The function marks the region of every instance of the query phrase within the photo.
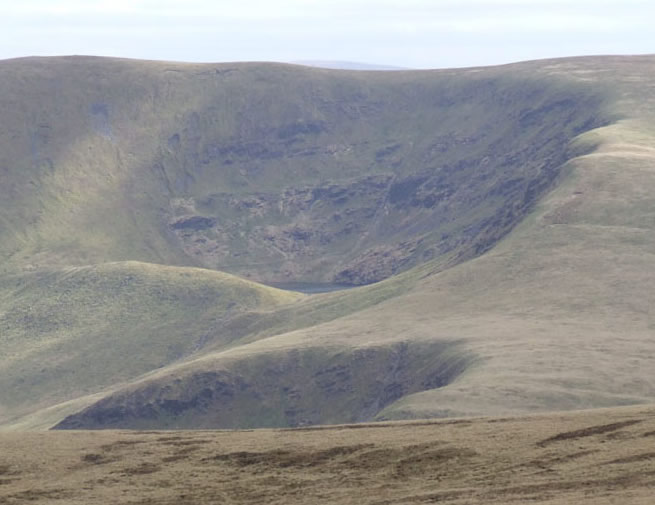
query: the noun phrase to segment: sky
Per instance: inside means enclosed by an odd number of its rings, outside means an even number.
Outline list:
[[[194,62],[256,61],[351,61],[414,68],[443,68],[501,64],[532,59],[597,54],[638,54],[655,53],[655,0],[231,0],[0,0],[0,59],[37,55],[41,56],[79,54]]]

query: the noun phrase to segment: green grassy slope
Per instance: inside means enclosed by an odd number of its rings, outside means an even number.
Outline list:
[[[576,142],[599,145],[593,153],[577,158],[567,165],[568,176],[511,235],[487,255],[428,280],[423,288],[423,297],[430,296],[433,310],[448,316],[440,318],[441,332],[467,338],[471,347],[487,358],[484,364],[453,387],[405,398],[382,413],[381,417],[425,416],[445,412],[456,413],[527,411],[653,402],[655,395],[655,377],[651,363],[655,352],[652,315],[655,251],[653,202],[655,156],[655,88],[648,76],[655,72],[655,59],[648,57],[554,61],[542,70],[593,83],[601,80],[622,92],[613,107],[624,119],[615,124],[584,135]]]
[[[4,270],[0,300],[2,336],[11,352],[2,363],[8,385],[0,398],[6,425],[48,427],[72,413],[59,427],[191,427],[277,426],[376,419],[516,412],[640,403],[653,400],[655,377],[651,375],[652,229],[650,175],[655,117],[651,84],[654,58],[607,58],[541,61],[486,69],[425,72],[351,73],[273,65],[180,65],[88,59],[27,61],[30,72],[86,72],[91,83],[122,77],[126,87],[85,99],[83,126],[39,137],[37,156],[7,155],[0,165],[10,199],[2,200]],[[261,280],[339,280],[357,284],[388,277],[385,281],[349,291],[300,298],[206,270],[109,261],[128,260],[222,268]],[[122,288],[128,269],[149,280]],[[44,124],[62,115],[46,108]],[[48,381],[39,379],[40,363],[45,361]],[[236,287],[223,296],[227,280]],[[18,116],[18,104],[5,105]],[[69,267],[86,262],[102,266]]]
[[[35,408],[50,405],[98,391],[199,352],[206,346],[225,347],[238,335],[229,325],[235,318],[246,315],[255,319],[279,306],[297,301],[302,295],[258,285],[226,274],[198,269],[162,266],[136,262],[120,262],[88,267],[60,269],[3,277],[0,289],[1,310],[0,359],[0,422]]]
[[[148,377],[173,369],[189,370],[192,377],[199,363],[216,354],[241,353],[261,340],[265,349],[271,336],[331,321],[359,311],[405,292],[417,282],[418,272],[409,272],[380,283],[346,291],[313,296],[275,289],[215,271],[184,267],[172,267],[136,262],[113,262],[91,267],[73,267],[4,277],[0,294],[3,310],[0,314],[3,354],[0,358],[3,399],[0,420],[7,426],[47,427],[143,374]],[[308,367],[298,367],[292,358],[287,383],[311,381],[312,370],[328,368],[351,351],[336,342],[307,354]],[[331,414],[336,419],[352,409],[349,419],[360,419],[358,400],[346,397],[336,399],[345,406]],[[374,361],[382,366],[395,358],[397,350],[380,347]],[[281,351],[272,357],[274,369],[287,368],[279,363],[289,361]],[[260,381],[264,388],[281,388],[273,376]],[[272,363],[257,365],[246,364],[252,374],[258,374]],[[237,412],[228,422],[234,426],[244,422]],[[187,425],[194,426],[201,421],[191,415]],[[283,409],[283,403],[271,402],[271,409]],[[456,346],[439,344],[433,351]],[[365,390],[358,399],[369,402]],[[172,396],[177,390],[166,387]],[[277,426],[284,416],[278,413]],[[312,404],[312,396],[303,400]]]

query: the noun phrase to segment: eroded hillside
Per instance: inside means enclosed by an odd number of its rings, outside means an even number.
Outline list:
[[[266,282],[307,281],[369,284],[437,257],[470,258],[488,249],[518,222],[555,179],[563,163],[572,156],[567,144],[580,133],[607,124],[612,116],[602,107],[608,91],[515,70],[484,69],[438,72],[341,72],[272,64],[182,65],[88,58],[6,60],[0,69],[3,127],[0,133],[2,202],[1,252],[10,265],[24,268],[128,260],[207,267]]]

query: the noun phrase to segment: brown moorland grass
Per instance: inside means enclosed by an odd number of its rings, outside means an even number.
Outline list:
[[[317,503],[386,505],[399,503],[496,504],[502,503],[577,504],[650,504],[655,490],[655,408],[643,406],[524,417],[463,419],[331,426],[281,430],[137,432],[133,431],[29,432],[0,433],[0,504],[46,503],[67,504],[123,503],[138,504],[177,504],[242,503],[299,504]]]

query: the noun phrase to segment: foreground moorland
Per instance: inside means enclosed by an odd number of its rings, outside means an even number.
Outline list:
[[[429,503],[464,504],[651,504],[655,486],[655,409],[651,407],[630,407],[513,418],[490,418],[349,425],[282,430],[137,432],[125,431],[0,434],[0,505],[15,505],[31,503],[56,504],[252,504],[425,504]]]
[[[83,57],[18,59],[0,62],[0,402],[0,429],[187,429],[283,427],[442,417],[507,415],[652,403],[655,396],[654,290],[655,280],[655,56],[549,59],[488,68],[389,72],[338,71],[277,64],[184,64]],[[266,286],[286,281],[349,285],[350,290],[307,295]]]

